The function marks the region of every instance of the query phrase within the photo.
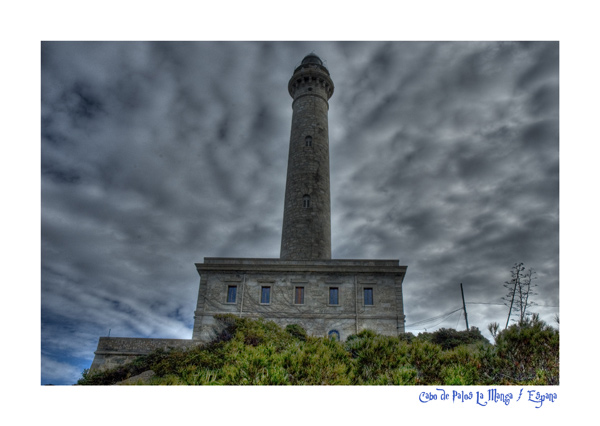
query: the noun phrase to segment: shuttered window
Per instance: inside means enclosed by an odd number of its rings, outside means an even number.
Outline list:
[[[304,287],[296,287],[295,290],[294,304],[304,304]]]

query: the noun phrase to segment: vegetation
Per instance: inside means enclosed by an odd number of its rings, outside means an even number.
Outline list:
[[[156,373],[149,384],[162,385],[496,385],[553,385],[558,384],[559,362],[559,332],[548,326],[535,315],[495,334],[495,344],[490,344],[475,327],[465,331],[442,329],[432,333],[422,333],[416,336],[410,333],[397,337],[379,335],[367,329],[341,342],[323,337],[310,337],[299,325],[289,325],[285,329],[272,322],[239,318],[229,315],[221,315],[216,317],[223,326],[221,334],[210,343],[185,351],[156,351],[131,363],[113,370],[97,372],[84,371],[78,385],[110,385],[149,370]]]
[[[505,282],[504,286],[508,289],[508,294],[503,299],[509,308],[509,311],[505,328],[508,327],[510,318],[513,312],[519,316],[517,322],[523,322],[530,314],[529,309],[534,303],[529,298],[534,295],[533,288],[538,285],[533,283],[536,278],[536,272],[530,268],[526,271],[523,263],[515,263],[511,271],[512,277],[510,281]]]

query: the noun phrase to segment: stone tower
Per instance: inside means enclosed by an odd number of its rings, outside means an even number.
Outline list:
[[[328,120],[329,98],[333,95],[334,86],[327,69],[319,57],[309,53],[295,70],[288,84],[288,90],[293,100],[292,106],[293,110],[288,163],[280,258],[286,260],[310,260],[331,258],[330,181],[329,158]]]

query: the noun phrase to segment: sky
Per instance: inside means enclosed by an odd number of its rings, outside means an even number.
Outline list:
[[[395,259],[408,267],[403,288],[407,330],[415,334],[442,328],[465,329],[462,307],[460,283],[464,289],[469,324],[491,339],[486,327],[493,321],[505,325],[509,309],[502,303],[513,265],[520,262],[537,273],[533,310],[554,327],[559,308],[559,42],[270,42],[41,42],[41,384],[73,384],[90,365],[100,336],[190,339],[199,280],[194,264],[208,257],[279,257],[287,160],[292,110],[286,83],[304,56],[314,51],[324,61],[336,86],[329,108],[331,187],[332,259]]]

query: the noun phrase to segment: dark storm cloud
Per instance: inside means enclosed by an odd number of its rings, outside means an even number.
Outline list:
[[[43,381],[73,380],[73,371],[89,367],[99,335],[157,337],[190,338],[199,278],[192,264],[210,256],[278,257],[292,105],[286,86],[295,66],[312,50],[324,59],[336,86],[329,110],[333,258],[398,258],[408,269],[404,291],[408,324],[445,313],[461,305],[459,284],[463,282],[468,302],[499,303],[513,263],[522,262],[538,271],[539,301],[558,306],[558,44],[551,42],[525,43],[463,42],[346,42],[42,43],[41,187],[42,191],[42,341]],[[489,305],[470,305],[469,320],[483,331],[490,321],[505,322],[506,308]],[[438,326],[456,327],[458,314]],[[557,308],[539,311],[550,318]]]
[[[558,48],[557,43],[534,43],[526,49],[515,43],[393,43],[374,48],[371,59],[365,63],[351,103],[340,105],[352,119],[343,138],[344,148],[334,149],[332,164],[342,163],[344,182],[333,191],[338,219],[352,238],[343,238],[338,252],[353,257],[388,256],[391,250],[410,266],[407,280],[425,284],[432,292],[421,293],[422,287],[417,287],[408,305],[423,306],[422,312],[444,311],[456,297],[458,284],[474,277],[467,287],[474,294],[487,294],[487,299],[502,295],[503,287],[496,285],[506,280],[507,272],[514,262],[523,261],[535,268],[551,259],[553,271],[546,276],[557,306],[558,204]],[[376,96],[364,80],[377,81],[383,89]],[[385,55],[395,58],[394,73],[390,73],[390,61],[379,59]],[[411,309],[417,320],[424,317]]]

